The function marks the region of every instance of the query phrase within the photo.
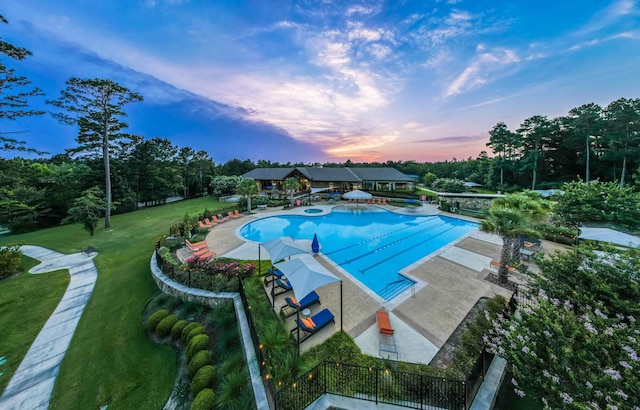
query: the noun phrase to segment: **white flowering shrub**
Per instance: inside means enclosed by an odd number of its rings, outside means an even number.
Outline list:
[[[514,376],[511,382],[517,395],[537,398],[546,408],[559,409],[640,409],[640,328],[637,315],[637,293],[631,305],[616,300],[616,289],[626,282],[625,298],[630,289],[638,289],[637,272],[627,272],[626,268],[635,265],[627,259],[636,257],[632,254],[620,255],[602,261],[602,255],[580,249],[557,255],[541,264],[547,267],[554,265],[558,274],[564,269],[571,269],[577,255],[582,255],[581,270],[594,273],[603,262],[608,268],[618,266],[619,276],[611,276],[612,269],[602,276],[592,276],[591,287],[583,281],[580,286],[570,287],[561,298],[557,281],[563,281],[562,277],[551,274],[546,283],[538,278],[534,295],[519,305],[518,310],[510,316],[500,315],[492,321],[492,327],[484,339],[489,351],[507,359]],[[552,297],[545,287],[553,290]]]

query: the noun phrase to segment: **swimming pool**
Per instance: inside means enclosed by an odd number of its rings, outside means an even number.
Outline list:
[[[328,214],[320,216],[300,216],[296,215],[268,217],[249,223],[240,229],[240,234],[246,239],[258,242],[263,242],[282,236],[289,236],[295,239],[312,239],[316,233],[322,249],[322,253],[382,298],[389,301],[415,283],[398,272],[404,268],[477,228],[477,223],[444,216],[414,216],[402,215],[383,210],[373,210],[359,211],[334,209]]]

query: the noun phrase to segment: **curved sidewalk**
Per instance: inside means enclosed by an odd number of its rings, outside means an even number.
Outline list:
[[[92,293],[98,273],[93,260],[97,253],[78,253],[66,255],[38,246],[25,245],[20,247],[25,255],[41,261],[39,265],[32,268],[29,272],[33,274],[39,274],[67,268],[70,274],[70,283],[58,305],[34,341],[0,398],[0,409],[48,409],[55,382],[60,366],[84,309]]]

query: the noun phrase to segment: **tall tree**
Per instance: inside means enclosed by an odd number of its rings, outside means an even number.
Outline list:
[[[54,118],[67,125],[77,125],[79,129],[77,140],[79,146],[70,151],[76,153],[86,153],[101,156],[104,162],[105,176],[105,196],[106,200],[105,215],[105,228],[110,227],[110,219],[112,203],[110,159],[111,151],[117,143],[123,140],[130,139],[129,135],[122,131],[129,126],[119,118],[127,116],[123,110],[125,105],[143,100],[142,96],[108,79],[82,79],[74,77],[67,81],[67,86],[59,98],[47,102],[64,111],[53,114]]]
[[[620,185],[624,187],[627,170],[629,166],[628,162],[640,156],[640,99],[631,99],[621,98],[607,105],[605,112],[607,123],[607,138],[610,150],[610,157],[613,160],[622,161],[622,168],[620,176]]]
[[[1,57],[3,55],[15,60],[23,60],[32,54],[28,49],[13,45],[0,37],[0,119],[10,120],[14,121],[20,118],[25,117],[44,114],[45,112],[28,108],[28,100],[33,97],[38,97],[44,95],[38,87],[31,88],[29,80],[25,77],[16,74],[15,70],[7,67]],[[24,131],[6,131],[0,128],[0,150],[13,150],[44,154],[44,153],[31,148],[26,147],[25,142],[12,138],[3,136],[12,133],[20,133]],[[0,22],[8,24],[8,21],[0,14]]]
[[[568,119],[573,131],[574,139],[581,141],[585,152],[585,181],[588,182],[591,180],[591,164],[593,147],[598,145],[600,139],[604,133],[603,126],[603,112],[602,107],[594,103],[589,103],[573,109],[569,111]]]
[[[514,146],[516,134],[509,130],[507,126],[504,122],[500,122],[495,125],[489,133],[490,138],[486,146],[490,147],[499,158],[500,180],[500,185],[504,185],[504,172],[507,160],[511,161],[514,150]]]
[[[522,136],[523,148],[523,157],[521,161],[523,170],[530,170],[532,174],[531,181],[531,189],[535,191],[536,187],[540,160],[544,154],[544,150],[549,136],[550,122],[546,116],[536,115],[525,120],[516,132]]]

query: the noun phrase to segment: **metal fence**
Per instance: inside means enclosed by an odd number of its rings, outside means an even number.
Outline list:
[[[426,409],[435,407],[446,409],[466,409],[465,381],[454,380],[377,368],[372,368],[325,361],[299,378],[293,383],[276,392],[275,409],[290,410],[302,410],[323,394],[331,394],[355,398],[380,403],[390,404],[418,409]]]

